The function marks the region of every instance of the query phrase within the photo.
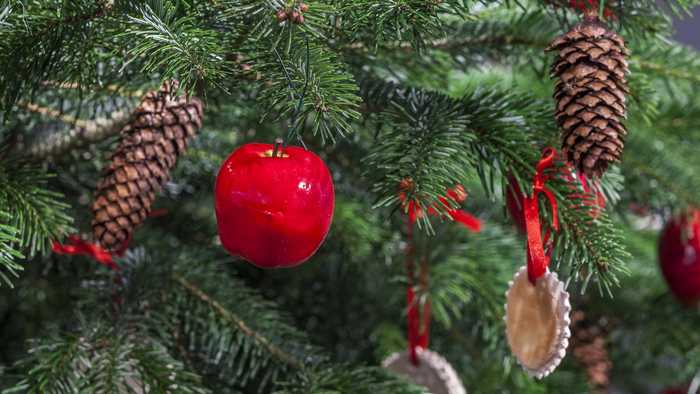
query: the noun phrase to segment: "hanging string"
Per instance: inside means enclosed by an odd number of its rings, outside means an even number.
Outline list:
[[[552,192],[544,185],[549,178],[549,176],[545,174],[545,170],[553,166],[556,155],[556,151],[551,148],[546,148],[543,152],[541,158],[536,167],[536,171],[533,181],[533,195],[524,197],[524,205],[523,209],[526,226],[527,242],[527,254],[528,259],[527,263],[528,277],[531,283],[535,283],[546,271],[551,259],[552,245],[550,241],[551,230],[558,231],[558,213],[556,200]],[[540,193],[544,194],[550,203],[552,211],[552,222],[551,229],[547,230],[543,241],[541,230],[538,197]],[[549,245],[545,252],[545,244]]]
[[[423,216],[424,212],[417,201],[413,199],[408,200],[408,194],[414,187],[413,182],[408,178],[402,181],[399,186],[399,198],[407,213],[406,230],[406,259],[405,264],[407,275],[407,291],[406,295],[407,309],[407,325],[410,361],[413,365],[418,366],[419,362],[417,355],[417,348],[427,349],[429,342],[430,318],[430,301],[427,297],[421,301],[418,295],[423,294],[428,294],[429,278],[429,265],[427,259],[423,258],[419,267],[418,280],[416,280],[415,268],[415,253],[414,226],[417,219]],[[481,228],[481,222],[469,213],[452,207],[450,200],[462,204],[468,197],[462,185],[458,185],[452,189],[448,189],[445,195],[437,199],[451,218],[474,232],[479,232]],[[433,207],[429,207],[427,211],[430,216],[440,216],[437,203]]]
[[[298,118],[304,106],[304,101],[308,88],[310,77],[310,69],[309,65],[310,61],[310,55],[309,40],[307,34],[302,31],[302,35],[305,41],[305,51],[306,49],[304,68],[305,78],[303,88],[291,117],[290,126],[283,140],[283,148],[287,147],[291,139],[296,133],[297,139],[305,149],[307,148],[301,136],[302,132],[297,134],[297,124]],[[276,47],[273,47],[273,51],[286,79],[290,93],[291,100],[297,99],[295,96],[296,87],[279,52]],[[278,149],[278,144],[275,144],[272,156],[276,157]]]
[[[419,294],[427,294],[428,280],[428,266],[427,259],[423,259],[419,268],[419,280],[416,282],[415,267],[415,247],[413,231],[414,222],[407,220],[406,236],[407,242],[406,253],[407,289],[406,297],[407,307],[407,332],[409,348],[410,361],[415,366],[419,366],[419,361],[417,355],[417,349],[420,348],[426,349],[429,344],[430,308],[429,299],[422,302],[416,295],[416,286]]]

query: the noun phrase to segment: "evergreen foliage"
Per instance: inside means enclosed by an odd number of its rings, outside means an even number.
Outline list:
[[[383,358],[405,348],[405,249],[407,209],[399,195],[401,181],[411,180],[404,198],[439,214],[419,217],[415,254],[430,267],[430,286],[418,295],[431,303],[434,318],[430,346],[451,361],[470,393],[538,393],[587,392],[586,373],[571,357],[542,383],[528,378],[511,357],[503,333],[503,295],[515,270],[525,264],[524,242],[504,209],[505,190],[511,182],[530,193],[534,167],[545,146],[559,147],[546,44],[581,18],[564,0],[465,1],[308,0],[303,23],[277,19],[277,11],[301,7],[298,0],[0,0],[0,283],[0,384],[5,393],[420,393],[424,390],[377,367]],[[609,320],[614,385],[621,392],[642,393],[689,382],[700,369],[697,311],[684,309],[670,296],[657,268],[656,237],[663,222],[689,207],[698,207],[700,163],[694,144],[700,140],[700,53],[673,41],[671,21],[698,4],[696,0],[601,1],[617,17],[608,21],[631,46],[628,134],[623,160],[600,180],[608,207],[595,219],[580,198],[583,189],[555,175],[546,182],[557,198],[561,228],[556,237],[551,268],[567,281],[574,307]],[[290,270],[262,271],[224,253],[217,239],[211,192],[219,165],[235,147],[248,142],[271,142],[280,137],[318,153],[334,173],[336,204],[333,227],[323,247],[307,264]],[[155,204],[168,214],[147,219],[115,273],[84,258],[50,254],[51,242],[88,229],[91,196],[118,134],[141,95],[170,79],[180,80],[180,90],[205,100],[205,125]],[[483,220],[484,231],[474,235],[451,222],[447,209],[465,209]],[[465,204],[439,198],[460,183],[469,194]],[[552,221],[549,203],[542,197],[539,205],[545,227]]]

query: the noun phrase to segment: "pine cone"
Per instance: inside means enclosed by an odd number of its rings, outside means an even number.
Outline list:
[[[577,311],[572,314],[571,322],[572,332],[571,342],[574,355],[578,362],[583,365],[587,372],[589,384],[596,390],[600,392],[605,392],[610,383],[610,372],[612,368],[612,363],[609,357],[606,340],[607,332],[607,326],[604,320],[591,320],[586,318],[585,313],[581,311]]]
[[[573,162],[576,168],[589,177],[599,177],[605,172],[610,163],[619,161],[624,145],[624,136],[628,133],[622,121],[626,116],[625,95],[629,93],[625,76],[629,72],[627,60],[628,51],[622,38],[599,21],[595,15],[586,15],[584,20],[567,33],[555,39],[545,50],[558,52],[551,70],[552,76],[560,77],[555,86],[556,112],[556,119],[562,131],[562,144],[567,160]]]
[[[94,218],[92,222],[94,240],[105,249],[115,251],[123,244],[128,241],[134,229],[143,222],[150,212],[152,203],[165,182],[169,179],[169,173],[176,163],[178,156],[186,150],[188,137],[194,136],[202,124],[203,108],[199,99],[182,96],[175,97],[171,96],[177,88],[177,82],[166,82],[160,90],[148,92],[142,99],[139,106],[132,113],[131,120],[121,131],[121,141],[110,162],[103,171],[103,176],[97,187],[93,208]]]

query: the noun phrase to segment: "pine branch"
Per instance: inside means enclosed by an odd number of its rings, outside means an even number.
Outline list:
[[[24,110],[35,113],[41,116],[60,121],[71,127],[70,130],[47,128],[31,137],[29,141],[14,145],[8,153],[15,156],[28,156],[34,159],[44,159],[61,155],[75,148],[91,143],[101,141],[111,136],[117,135],[130,119],[131,115],[130,111],[117,109],[106,116],[88,120],[83,120],[50,108],[31,103],[20,102],[19,106]]]
[[[304,128],[310,127],[313,134],[321,137],[323,141],[335,141],[337,137],[343,137],[352,132],[351,122],[359,117],[357,87],[353,78],[339,58],[329,50],[307,38],[295,38],[287,52],[270,53],[259,59],[259,63],[254,64],[253,70],[260,72],[264,78],[259,82],[265,86],[260,98],[267,108],[277,111],[276,119],[285,118],[290,119],[290,142],[296,140],[303,141]],[[256,45],[265,45],[265,41]],[[268,41],[266,45],[275,45]]]
[[[282,377],[292,380],[303,372],[305,366],[319,361],[318,350],[309,344],[305,336],[289,325],[274,304],[261,298],[258,294],[219,268],[213,268],[210,263],[192,267],[191,261],[203,258],[200,253],[197,257],[178,255],[174,260],[179,268],[174,275],[163,267],[153,266],[132,279],[142,293],[131,301],[134,306],[130,313],[141,316],[137,302],[145,297],[153,300],[155,307],[147,321],[147,327],[164,342],[173,353],[187,362],[188,366],[206,378],[208,386],[217,392],[224,390],[270,390]],[[159,273],[170,278],[164,286],[148,289],[149,283],[148,278]]]
[[[340,365],[323,369],[315,369],[308,372],[301,384],[296,383],[275,392],[275,394],[315,394],[338,393],[369,394],[381,393],[404,394],[427,394],[424,388],[409,383],[403,379],[392,375],[388,371],[378,368],[345,366]]]
[[[23,270],[23,266],[16,261],[25,257],[18,249],[19,240],[18,236],[19,230],[14,226],[6,224],[10,222],[11,214],[4,209],[0,209],[0,238],[0,279],[7,285],[11,287],[13,286],[12,278],[19,278],[19,272]]]
[[[210,393],[202,385],[200,377],[184,369],[181,363],[170,356],[162,346],[145,338],[140,338],[123,331],[118,331],[120,327],[107,328],[99,323],[88,324],[81,321],[82,326],[79,334],[66,333],[53,335],[47,338],[33,342],[28,355],[13,368],[25,374],[23,379],[2,393],[56,394],[80,392],[113,393],[131,392],[200,394]]]
[[[303,368],[303,363],[298,360],[293,356],[285,352],[276,346],[267,338],[260,333],[253,330],[241,319],[233,313],[228,310],[218,302],[202,291],[202,290],[179,275],[175,274],[174,277],[175,281],[182,285],[186,290],[207,304],[221,316],[225,320],[233,324],[247,336],[251,337],[269,352],[280,360],[294,368]]]
[[[339,28],[346,41],[354,42],[359,41],[367,42],[369,47],[375,47],[385,42],[396,41],[406,41],[418,49],[424,47],[427,40],[444,34],[443,28],[446,16],[464,18],[469,11],[470,2],[454,0],[435,2],[415,0],[397,1],[360,0],[348,2],[338,1],[341,6],[339,11],[343,25]]]
[[[432,263],[429,290],[431,313],[435,321],[448,330],[458,326],[473,324],[474,329],[478,327],[485,332],[502,331],[502,297],[507,287],[507,281],[511,279],[513,272],[525,263],[522,242],[506,229],[491,221],[479,234],[465,234],[463,228],[454,228],[429,241],[432,246],[428,258]],[[478,246],[487,244],[493,246],[485,249]],[[479,318],[474,318],[473,313],[478,313]],[[485,281],[485,276],[491,279]]]
[[[372,189],[379,197],[374,207],[395,207],[399,205],[399,192],[405,192],[405,201],[415,201],[424,212],[430,207],[437,206],[444,214],[446,209],[439,199],[452,187],[465,182],[469,168],[473,165],[473,158],[465,153],[474,137],[461,131],[468,126],[468,116],[462,113],[461,104],[446,97],[411,89],[404,92],[397,91],[388,105],[384,120],[393,126],[390,129],[379,133],[374,150],[366,157],[368,171],[366,175],[372,179],[374,184]],[[420,218],[420,222],[430,230],[430,222],[427,215]],[[403,190],[399,187],[403,181],[410,181],[411,185]]]
[[[61,81],[70,80],[82,82],[93,79],[98,70],[91,66],[98,63],[99,51],[97,44],[101,35],[98,33],[110,9],[102,3],[89,0],[72,1],[68,3],[54,0],[29,3],[13,0],[7,3],[2,13],[4,20],[0,28],[0,72],[0,105],[5,111],[9,111],[19,98],[28,96],[39,88],[42,81],[49,79]]]
[[[51,241],[59,238],[71,230],[70,224],[72,220],[66,212],[69,206],[63,202],[61,194],[47,190],[46,184],[50,176],[37,168],[2,162],[0,168],[0,216],[2,220],[0,226],[4,231],[4,237],[2,245],[3,252],[2,256],[8,264],[4,266],[11,275],[15,276],[20,267],[8,261],[10,257],[17,258],[21,257],[18,251],[26,251],[28,256],[33,256],[38,252],[47,250]],[[8,278],[2,273],[2,278],[9,283]]]
[[[163,80],[172,79],[179,80],[181,90],[194,92],[199,84],[204,83],[219,86],[231,75],[232,64],[226,60],[227,54],[221,37],[215,30],[198,28],[197,19],[187,16],[178,16],[174,7],[161,4],[161,9],[154,9],[147,5],[139,8],[139,16],[128,16],[127,31],[121,35],[128,39],[133,39],[136,45],[129,49],[130,62],[137,59],[142,62],[141,71],[145,73],[159,73]]]

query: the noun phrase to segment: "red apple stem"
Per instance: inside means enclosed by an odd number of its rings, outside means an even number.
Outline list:
[[[285,141],[281,138],[280,139],[279,137],[275,139],[272,155],[273,159],[275,157],[277,157],[277,154],[280,144],[282,144],[284,148],[286,145]],[[280,157],[282,157],[283,152],[280,152]]]

